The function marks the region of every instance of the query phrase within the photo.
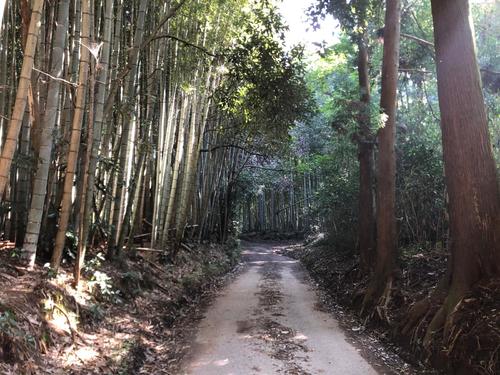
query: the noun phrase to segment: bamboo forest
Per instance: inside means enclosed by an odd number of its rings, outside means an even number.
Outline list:
[[[0,0],[0,374],[336,375],[417,374],[496,375],[500,368],[500,0]]]

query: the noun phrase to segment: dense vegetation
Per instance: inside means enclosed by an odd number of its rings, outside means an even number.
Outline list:
[[[152,247],[164,247],[172,240],[172,256],[183,238],[225,240],[230,224],[229,215],[236,176],[248,157],[246,148],[274,149],[285,139],[287,129],[302,117],[306,104],[306,93],[301,76],[300,50],[285,51],[279,34],[284,29],[275,9],[269,5],[232,2],[157,3],[153,2],[93,3],[65,1],[42,8],[44,2],[35,3],[31,12],[42,21],[32,20],[28,31],[29,9],[18,9],[19,4],[10,4],[6,14],[12,15],[4,24],[2,58],[11,71],[4,70],[4,87],[14,87],[18,79],[22,84],[16,97],[2,90],[2,109],[15,104],[13,115],[2,117],[4,133],[8,133],[2,158],[4,197],[2,222],[5,236],[21,248],[30,265],[34,264],[37,246],[41,258],[51,256],[51,268],[58,269],[63,252],[72,239],[80,268],[88,244],[107,243],[109,258],[119,255],[124,245],[132,246],[134,235],[148,233]],[[25,55],[36,57],[19,61],[21,35],[26,35]],[[37,43],[44,46],[52,43],[52,49],[36,48]],[[39,233],[42,226],[50,230]],[[21,141],[16,149],[18,133]]]
[[[356,255],[356,277],[347,277],[353,309],[394,329],[419,349],[439,360],[443,354],[457,361],[460,370],[482,373],[498,372],[498,331],[486,332],[498,319],[500,260],[500,202],[498,178],[500,167],[499,74],[500,4],[494,1],[439,0],[425,1],[317,0],[307,11],[314,28],[327,13],[333,15],[340,24],[337,44],[318,46],[317,54],[305,54],[302,46],[285,47],[286,28],[274,1],[226,0],[60,0],[53,1],[0,2],[0,143],[0,225],[6,270],[14,267],[17,278],[31,274],[50,278],[62,273],[58,286],[65,289],[69,283],[89,294],[106,293],[112,280],[133,279],[132,284],[164,291],[180,281],[174,300],[185,291],[202,289],[203,281],[228,270],[236,262],[232,239],[241,234],[272,237],[323,237],[328,250],[306,260],[313,269],[340,254]],[[402,298],[409,261],[422,256],[427,265],[434,262],[430,284],[425,274],[413,279],[431,289]],[[0,304],[3,353],[18,319],[6,294]],[[161,273],[161,279],[147,283],[135,274],[146,264]],[[467,326],[474,310],[466,305],[473,297],[484,323],[481,330]],[[412,306],[394,321],[390,308],[401,303]],[[217,253],[210,245],[224,244]],[[476,29],[467,21],[470,12]]]
[[[487,176],[465,177],[458,188],[444,173],[458,167],[458,181],[466,174],[467,162],[458,166],[459,155],[443,156],[443,147],[459,147],[458,153],[475,153],[478,149],[469,138],[447,146],[443,131],[446,121],[480,132],[479,127],[471,115],[470,98],[464,99],[462,111],[447,112],[442,97],[454,90],[468,91],[469,86],[454,64],[454,78],[465,86],[439,88],[440,73],[436,69],[438,35],[429,2],[401,2],[399,60],[393,151],[382,149],[381,132],[387,128],[387,113],[381,100],[384,92],[383,63],[387,34],[384,24],[384,8],[374,1],[321,1],[309,11],[314,24],[325,14],[331,13],[339,20],[342,30],[337,44],[322,47],[318,56],[310,57],[306,79],[317,108],[310,118],[298,124],[290,131],[291,143],[285,157],[272,158],[258,174],[252,170],[244,173],[245,198],[240,209],[243,230],[247,232],[264,231],[268,237],[279,231],[325,238],[323,248],[300,255],[311,270],[344,304],[386,326],[388,335],[411,346],[409,350],[433,356],[438,364],[460,363],[452,372],[465,365],[466,372],[494,373],[498,362],[494,343],[500,338],[488,328],[498,324],[498,314],[490,308],[498,297],[498,242],[498,171],[500,167],[500,133],[498,91],[498,4],[484,2],[471,4],[471,12],[476,28],[474,36],[483,85],[482,91],[477,93],[478,105],[486,108],[482,123],[491,140],[485,142],[491,186],[485,216],[491,232],[471,242],[471,234],[461,234],[476,224],[456,224],[452,216],[457,214],[464,223],[479,213],[474,209],[452,208],[470,198],[473,191],[460,190],[468,183],[477,184]],[[394,156],[392,172],[384,163],[386,151]],[[474,266],[483,251],[488,260],[473,271]],[[461,256],[455,248],[461,240],[468,243]],[[383,215],[391,210],[391,204],[384,201],[392,190],[393,211],[388,217]],[[459,290],[451,291],[449,283],[461,278]],[[462,301],[475,301],[476,310]],[[455,137],[468,137],[456,130]],[[475,325],[471,322],[479,317],[482,322]],[[457,51],[453,58],[464,59]],[[458,195],[454,203],[451,189]],[[352,255],[357,255],[357,261],[352,263]],[[383,230],[386,224],[395,228]],[[475,163],[484,163],[481,156]],[[455,114],[463,120],[451,118]]]

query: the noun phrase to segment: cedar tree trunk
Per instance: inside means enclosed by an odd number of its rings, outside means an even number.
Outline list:
[[[385,17],[383,63],[382,69],[381,108],[385,116],[384,126],[378,131],[377,185],[377,244],[375,273],[367,290],[363,303],[363,308],[378,302],[379,297],[383,296],[388,297],[392,281],[392,274],[395,266],[397,242],[395,211],[395,176],[396,170],[395,145],[395,124],[396,116],[400,28],[400,0],[387,0]]]
[[[500,275],[500,197],[495,163],[493,158],[488,128],[487,117],[482,92],[480,75],[476,59],[473,31],[470,19],[468,0],[431,0],[432,8],[436,54],[439,102],[441,114],[442,139],[445,171],[445,180],[449,196],[451,271],[451,282],[445,302],[432,321],[426,339],[427,343],[433,332],[447,322],[445,329],[449,324],[451,319],[447,319],[466,292],[481,279],[486,279]]]

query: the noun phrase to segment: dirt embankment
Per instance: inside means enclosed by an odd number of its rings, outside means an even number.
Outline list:
[[[442,251],[417,248],[403,250],[400,256],[398,274],[393,284],[389,303],[361,316],[360,305],[365,288],[368,282],[368,276],[360,274],[356,255],[349,252],[338,252],[323,242],[314,246],[298,246],[287,249],[286,255],[300,259],[324,292],[332,300],[331,308],[337,309],[351,321],[350,325],[356,328],[353,332],[359,336],[370,333],[380,338],[398,354],[419,368],[419,373],[470,374],[493,375],[498,373],[500,366],[500,281],[494,281],[484,285],[478,285],[459,305],[455,314],[452,337],[443,343],[441,331],[436,334],[432,346],[424,349],[423,338],[431,319],[438,306],[431,306],[427,314],[408,331],[404,331],[409,309],[413,304],[425,297],[434,289],[446,269],[446,254]]]
[[[15,250],[0,250],[0,373],[27,374],[169,374],[178,372],[178,365],[187,351],[193,324],[199,317],[203,302],[223,281],[223,276],[235,266],[238,258],[237,249],[233,246],[190,246],[180,253],[175,265],[162,262],[160,253],[155,252],[131,254],[117,264],[106,263],[96,250],[86,266],[85,278],[80,289],[76,291],[71,285],[70,269],[63,269],[55,278],[49,269],[39,266],[33,271],[27,271],[18,265]]]

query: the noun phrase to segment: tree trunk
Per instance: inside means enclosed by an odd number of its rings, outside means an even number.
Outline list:
[[[376,243],[375,238],[376,233],[375,220],[373,188],[373,138],[370,127],[370,83],[368,67],[368,52],[362,36],[358,42],[358,72],[360,96],[360,100],[363,106],[361,110],[360,117],[358,147],[358,155],[360,172],[359,191],[359,208],[358,219],[360,262],[360,269],[363,274],[368,274],[372,268]]]
[[[9,125],[5,141],[0,158],[0,195],[3,195],[10,174],[10,170],[14,153],[16,149],[19,133],[26,106],[29,89],[31,81],[31,76],[34,60],[35,52],[39,36],[42,12],[44,0],[34,0],[28,34],[24,54],[22,67],[16,94],[16,98]]]
[[[75,107],[72,124],[70,144],[69,147],[63,193],[58,230],[56,238],[54,250],[51,261],[51,267],[56,270],[59,268],[65,243],[66,233],[68,227],[72,204],[72,198],[73,182],[76,170],[80,140],[87,88],[87,82],[89,63],[89,49],[85,46],[89,46],[90,18],[90,5],[88,0],[82,0],[82,32],[81,39],[79,73],[78,87],[76,92]]]
[[[131,226],[131,221],[134,217],[133,212],[133,208],[134,204],[137,205],[138,201],[138,196],[135,191],[140,190],[139,184],[142,183],[142,177],[144,170],[144,161],[147,154],[146,145],[139,145],[139,159],[135,169],[134,178],[132,179],[129,191],[130,196],[126,206],[123,218],[123,223],[122,225],[123,229],[120,233],[118,238],[117,245],[118,252],[122,251],[125,241],[126,236],[134,233],[130,233],[133,228],[133,222]],[[148,126],[150,122],[147,122],[145,131],[146,135],[149,131]],[[128,240],[133,241],[133,236]]]
[[[123,117],[120,152],[120,157],[117,177],[117,187],[112,232],[109,243],[116,253],[121,250],[116,247],[120,234],[123,216],[126,206],[128,185],[127,176],[127,161],[129,157],[130,130],[135,116],[134,110],[135,108],[135,98],[134,94],[135,88],[135,81],[138,71],[140,52],[140,47],[143,41],[145,21],[149,0],[142,0],[140,4],[138,12],[137,21],[132,48],[130,49],[128,59],[128,65],[130,70],[127,76],[124,92],[123,105],[124,103],[126,113]]]
[[[16,167],[17,180],[15,184],[15,237],[10,237],[15,239],[16,247],[21,247],[23,243],[26,232],[26,225],[29,207],[30,181],[30,173],[32,172],[32,168],[30,164],[26,162],[31,157],[30,142],[30,135],[32,132],[34,122],[31,120],[34,119],[30,115],[30,111],[26,110],[21,129],[20,143],[17,152],[19,159],[26,161],[19,163]]]
[[[97,91],[95,99],[95,122],[93,125],[89,123],[89,128],[93,128],[92,146],[88,170],[87,190],[85,195],[84,210],[84,214],[82,218],[82,226],[80,242],[81,242],[81,248],[79,248],[79,261],[76,262],[74,272],[75,284],[78,284],[80,277],[80,272],[84,259],[89,238],[94,192],[95,178],[103,125],[103,116],[105,95],[106,91],[109,66],[111,31],[112,27],[113,5],[113,0],[106,0],[104,11],[104,35],[103,40],[102,53],[97,63],[100,69],[98,75],[97,81],[95,81],[95,72],[96,66],[94,66],[91,81],[92,86],[97,82]]]
[[[185,130],[189,125],[188,121],[188,109],[192,100],[192,96],[184,93],[181,95],[183,103],[180,118],[178,124],[178,131],[174,165],[172,173],[172,180],[170,186],[169,197],[166,216],[163,230],[161,244],[165,245],[168,239],[168,232],[173,221],[174,213],[174,209],[177,207],[175,199],[177,193],[178,185],[180,185],[179,176],[184,152]]]
[[[198,164],[202,141],[203,134],[205,130],[207,119],[211,103],[211,99],[209,96],[212,90],[207,90],[209,94],[200,95],[198,100],[198,95],[195,96],[193,108],[192,119],[193,123],[192,132],[190,136],[187,155],[186,166],[186,176],[183,182],[182,189],[180,211],[176,226],[176,243],[179,244],[182,240],[184,231],[187,221],[187,216],[189,205],[193,204],[194,193],[197,185],[196,180],[198,169]],[[205,88],[209,89],[213,88],[210,83],[216,83],[212,79],[212,69],[210,68],[207,73]]]
[[[53,133],[56,120],[59,101],[60,82],[56,80],[51,80],[49,84],[46,108],[41,126],[40,147],[38,157],[38,163],[34,179],[34,183],[30,209],[28,219],[27,231],[23,246],[24,256],[27,261],[30,268],[34,266],[36,252],[47,189],[47,182],[51,160],[53,141]],[[66,34],[68,28],[69,10],[69,0],[60,0],[58,6],[58,19],[52,49],[52,59],[51,76],[61,78],[63,73],[63,54],[65,46]]]
[[[432,333],[443,325],[446,318],[445,337],[451,320],[451,314],[465,293],[480,280],[500,276],[500,196],[495,163],[492,152],[485,107],[482,93],[480,76],[475,53],[474,34],[470,20],[469,5],[467,0],[431,0],[436,54],[439,102],[441,113],[442,140],[445,171],[445,180],[449,196],[451,284],[444,304],[431,322],[426,339],[427,343]]]
[[[400,0],[387,0],[385,17],[383,62],[382,71],[381,98],[380,105],[386,120],[378,133],[377,184],[377,244],[375,273],[364,297],[363,308],[378,302],[380,296],[389,294],[396,257],[397,241],[395,210],[395,176],[396,170],[395,147],[395,129],[399,55],[400,19]]]
[[[89,226],[86,224],[90,222],[92,212],[87,209],[87,198],[92,199],[93,189],[89,189],[89,183],[90,175],[94,176],[94,170],[90,171],[90,163],[94,134],[95,80],[96,82],[95,63],[90,61],[89,99],[87,122],[87,134],[81,152],[81,163],[79,172],[81,180],[80,187],[77,183],[77,190],[80,192],[79,197],[79,205],[75,203],[76,219],[74,224],[76,233],[78,233],[78,243],[73,275],[75,287],[78,287],[80,279],[80,271],[83,265],[85,257]]]
[[[184,164],[184,175],[180,187],[179,201],[177,207],[175,230],[175,246],[179,246],[183,236],[184,228],[186,224],[189,205],[192,203],[191,194],[190,195],[192,185],[195,184],[195,179],[197,171],[197,157],[199,154],[197,146],[198,129],[199,121],[198,122],[200,100],[196,91],[193,96],[190,113],[190,120],[189,131],[186,135],[186,152]]]
[[[172,169],[171,165],[173,149],[175,137],[176,109],[177,89],[174,89],[171,97],[168,102],[169,103],[168,114],[164,113],[163,116],[167,116],[165,133],[165,138],[163,142],[163,151],[162,156],[164,160],[162,162],[162,175],[159,188],[160,192],[157,204],[158,206],[156,214],[158,226],[154,229],[156,232],[153,247],[159,244],[157,243],[163,244],[164,230],[169,230],[164,228],[169,197],[170,188],[172,183]]]
[[[6,6],[6,0],[0,0],[0,37],[2,33],[2,31],[3,17]]]

